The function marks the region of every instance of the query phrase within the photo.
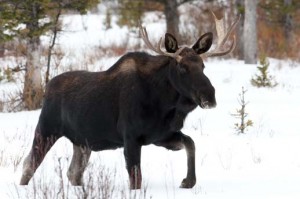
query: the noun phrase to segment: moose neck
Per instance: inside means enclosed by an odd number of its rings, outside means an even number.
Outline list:
[[[165,102],[167,109],[172,109],[176,107],[176,109],[180,109],[180,113],[181,112],[186,114],[198,106],[180,90],[179,76],[177,62],[175,59],[169,57],[163,56],[156,56],[160,61],[153,63],[159,63],[159,66],[155,66],[156,70],[153,70],[151,75],[147,76],[149,77],[148,81],[151,87],[155,89],[151,91],[155,93],[155,96],[159,98],[161,102]]]
[[[148,92],[151,92],[151,96],[157,98],[159,98],[161,103],[164,103],[172,107],[176,106],[177,102],[179,98],[179,94],[177,91],[172,85],[169,79],[169,75],[170,67],[174,67],[174,63],[175,65],[177,61],[172,58],[164,56],[153,56],[146,65],[147,67],[152,68],[151,73],[143,74],[142,75],[145,79],[147,83],[149,89]]]
[[[173,63],[169,65],[168,70],[169,77],[168,78],[171,85],[173,89],[177,92],[179,96],[178,101],[176,105],[176,108],[181,112],[185,114],[186,114],[191,111],[197,107],[197,104],[189,97],[189,93],[183,89],[181,83],[180,78],[180,74],[179,69],[177,65],[177,63],[174,59],[175,62],[171,62]]]
[[[176,62],[171,63],[168,68],[169,70],[168,75],[169,73],[169,80],[173,88],[181,95],[188,98],[189,97],[189,93],[183,89],[182,81],[181,80],[179,68],[176,61],[174,60]]]

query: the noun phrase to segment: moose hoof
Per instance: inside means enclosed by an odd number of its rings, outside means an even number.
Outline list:
[[[140,179],[138,182],[134,182],[134,181],[133,179],[130,183],[130,189],[132,190],[141,189],[142,186],[140,185],[142,184]]]
[[[83,185],[81,179],[76,178],[67,176],[69,177],[69,182],[70,182],[72,186],[82,186]]]
[[[130,183],[130,190],[134,190],[141,189],[141,182],[137,183]]]
[[[195,179],[191,180],[193,179],[189,179],[185,178],[184,180],[183,178],[182,184],[181,182],[180,188],[191,188],[196,184],[196,180]]]
[[[28,185],[29,181],[30,180],[26,179],[23,177],[20,182],[20,185]]]
[[[141,189],[141,186],[130,186],[130,190],[136,190]]]

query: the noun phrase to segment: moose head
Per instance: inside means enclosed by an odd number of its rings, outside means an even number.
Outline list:
[[[166,51],[162,51],[162,38],[160,38],[157,49],[154,47],[149,40],[146,28],[140,26],[140,32],[145,43],[150,49],[159,54],[174,58],[177,62],[170,69],[170,80],[177,91],[182,95],[190,99],[202,108],[214,108],[216,105],[215,90],[210,81],[204,73],[204,65],[203,60],[209,57],[223,56],[231,52],[235,48],[236,44],[235,36],[233,36],[233,40],[229,48],[225,49],[225,45],[240,19],[240,17],[233,23],[227,31],[225,29],[224,19],[218,19],[212,11],[216,27],[218,39],[216,48],[208,53],[208,51],[212,45],[213,41],[213,33],[209,32],[202,35],[191,47],[185,46],[179,46],[177,40],[172,34],[168,33],[165,34],[165,45]]]

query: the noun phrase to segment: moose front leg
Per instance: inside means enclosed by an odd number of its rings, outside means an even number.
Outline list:
[[[164,147],[170,150],[176,151],[185,148],[187,155],[187,174],[186,178],[184,178],[180,186],[182,188],[191,188],[195,185],[196,181],[195,168],[195,145],[193,140],[188,136],[180,132],[176,132],[172,134],[172,136],[160,142],[156,143],[155,144],[155,145]]]
[[[124,148],[124,153],[126,164],[127,169],[129,176],[130,185],[130,189],[140,189],[141,187],[142,177],[140,165],[141,151],[141,145],[136,142],[137,141],[126,141]]]
[[[188,136],[182,134],[182,142],[185,148],[187,155],[187,168],[188,166],[187,175],[185,179],[183,179],[183,180],[180,187],[183,188],[191,188],[196,184],[195,165],[195,145],[193,139]]]

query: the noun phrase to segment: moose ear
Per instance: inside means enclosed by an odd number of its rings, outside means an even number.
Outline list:
[[[207,52],[211,46],[212,44],[213,38],[213,34],[210,32],[203,34],[197,41],[193,46],[192,48],[194,49],[197,54],[201,54]]]
[[[165,36],[165,47],[167,52],[171,53],[175,53],[178,49],[178,44],[176,39],[172,34],[168,33],[166,33]]]

